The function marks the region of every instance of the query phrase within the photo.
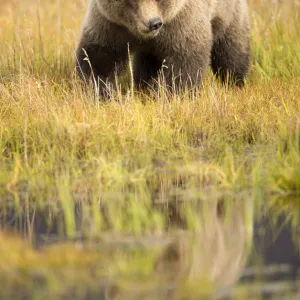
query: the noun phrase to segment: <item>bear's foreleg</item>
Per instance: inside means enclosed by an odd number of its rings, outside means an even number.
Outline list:
[[[152,53],[146,52],[137,52],[134,56],[134,78],[135,84],[138,89],[143,89],[147,87],[153,87],[154,84],[157,79],[163,63],[161,59],[160,59]]]
[[[187,89],[191,91],[198,89],[200,87],[203,78],[206,73],[209,66],[210,60],[210,45],[209,43],[206,45],[199,45],[199,52],[194,52],[192,53],[188,52],[185,54],[179,53],[166,58],[166,66],[163,70],[163,77],[168,88],[170,88],[172,92],[180,93]]]
[[[79,77],[87,82],[91,82],[99,89],[100,95],[105,95],[108,90],[114,85],[115,81],[115,76],[123,72],[126,65],[127,57],[126,51],[115,51],[110,48],[101,46],[96,42],[91,41],[83,36],[79,44],[76,54],[76,70]]]
[[[248,72],[249,67],[250,55],[250,38],[249,29],[248,25],[242,26],[238,22],[234,22],[230,27],[228,27],[224,34],[220,37],[215,40],[213,45],[211,57],[211,66],[214,74],[225,84],[233,84],[242,87],[244,84],[244,79]]]
[[[163,77],[166,84],[172,91],[177,93],[185,90],[194,91],[200,87],[202,80],[210,65],[210,59],[212,44],[212,33],[210,21],[204,18],[198,23],[198,17],[196,14],[195,19],[194,26],[190,26],[189,22],[183,22],[176,21],[170,30],[166,30],[165,35],[162,36],[161,45],[158,45],[157,50],[160,55],[164,60],[163,67]],[[188,16],[189,20],[190,22],[191,16]]]

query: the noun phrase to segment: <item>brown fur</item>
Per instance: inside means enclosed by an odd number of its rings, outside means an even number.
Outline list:
[[[153,82],[158,76],[164,64],[163,73],[166,84],[170,87],[175,88],[179,87],[180,83],[189,87],[197,87],[210,65],[214,73],[225,82],[230,77],[238,85],[243,85],[245,77],[248,71],[249,59],[249,25],[248,8],[246,0],[90,0],[88,9],[77,51],[77,66],[79,74],[85,79],[90,78],[92,73],[99,81],[101,89],[107,84],[113,83],[114,74],[123,72],[128,60],[128,43],[134,55],[134,74],[135,84],[140,87]],[[156,32],[145,33],[149,19],[159,16],[163,22],[162,28]],[[87,53],[90,63],[85,59]]]

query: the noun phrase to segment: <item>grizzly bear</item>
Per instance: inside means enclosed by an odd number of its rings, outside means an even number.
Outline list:
[[[245,77],[248,71],[250,53],[249,36],[249,16],[247,0],[90,0],[85,20],[83,25],[81,37],[76,54],[76,68],[79,76],[84,79],[96,79],[101,90],[115,82],[116,75],[121,75],[128,64],[128,47],[133,55],[133,74],[135,85],[142,88],[157,82],[159,74],[163,74],[162,78],[167,86],[176,90],[180,86],[194,88],[199,86],[204,75],[210,66],[214,74],[220,78],[224,83],[233,82],[239,86],[243,86]]]

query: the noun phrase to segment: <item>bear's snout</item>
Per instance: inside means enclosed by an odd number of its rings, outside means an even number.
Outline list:
[[[163,24],[163,22],[161,18],[160,17],[156,17],[151,19],[150,19],[148,23],[148,27],[150,32],[155,31],[161,28]]]
[[[157,16],[156,17],[152,17],[147,19],[143,22],[139,22],[137,25],[138,33],[141,37],[146,38],[146,39],[153,38],[158,35],[159,32],[163,25],[163,21],[161,17]]]
[[[133,17],[135,21],[139,36],[146,38],[146,39],[155,37],[158,33],[163,24],[162,12],[160,8],[157,4],[157,1],[151,0],[139,0],[136,9],[132,11]]]

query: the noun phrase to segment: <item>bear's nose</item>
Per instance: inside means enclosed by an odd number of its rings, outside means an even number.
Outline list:
[[[157,30],[162,27],[163,23],[161,18],[160,17],[156,17],[151,19],[150,20],[148,24],[149,28],[150,31],[154,31]]]

